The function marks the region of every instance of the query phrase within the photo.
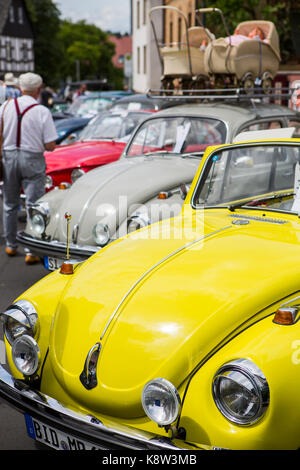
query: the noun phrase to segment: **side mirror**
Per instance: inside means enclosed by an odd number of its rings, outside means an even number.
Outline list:
[[[180,195],[183,200],[185,200],[186,197],[190,188],[190,185],[185,184],[181,184],[180,187]]]

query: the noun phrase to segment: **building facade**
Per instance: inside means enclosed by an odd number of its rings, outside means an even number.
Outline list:
[[[172,45],[184,42],[184,40],[186,33],[186,26],[191,27],[196,25],[196,20],[195,11],[198,7],[198,0],[165,0],[164,4],[167,6],[174,7],[181,11],[182,15],[178,14],[175,10],[167,9],[165,13],[164,22],[164,42],[168,45]]]
[[[0,0],[0,9],[1,13],[0,22],[0,76],[3,77],[6,72],[12,72],[17,76],[25,72],[34,71],[34,45],[33,32],[24,0]]]
[[[161,66],[153,33],[149,18],[149,10],[153,7],[163,5],[163,0],[131,0],[131,21],[133,44],[133,61],[132,65],[133,77],[132,89],[138,93],[144,93],[150,88],[155,89],[160,87]],[[163,16],[162,12],[155,12],[155,23],[159,41],[161,42],[163,38]]]

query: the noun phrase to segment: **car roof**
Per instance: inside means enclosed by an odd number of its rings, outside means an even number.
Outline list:
[[[153,119],[164,116],[168,117],[175,116],[187,116],[196,115],[209,117],[222,120],[231,124],[241,124],[242,122],[246,122],[252,119],[265,118],[273,117],[273,118],[285,116],[292,117],[300,116],[300,114],[293,110],[287,107],[274,104],[258,103],[253,104],[248,102],[237,103],[213,102],[208,103],[193,103],[177,105],[160,111],[154,116],[147,119]]]

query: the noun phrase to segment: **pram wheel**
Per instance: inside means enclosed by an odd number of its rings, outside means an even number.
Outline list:
[[[272,79],[271,75],[267,72],[266,71],[263,75],[262,80],[262,84],[263,92],[266,94],[271,94],[272,92]]]
[[[241,86],[244,90],[245,94],[249,94],[253,93],[255,85],[255,83],[252,74],[247,74],[241,81]]]
[[[164,95],[168,95],[170,94],[169,91],[174,90],[174,78],[172,77],[166,77],[161,80],[161,86],[162,94]]]

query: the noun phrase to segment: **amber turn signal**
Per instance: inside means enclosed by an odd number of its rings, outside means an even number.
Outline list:
[[[274,323],[282,325],[291,325],[295,323],[298,319],[297,317],[299,310],[297,307],[288,307],[284,308],[279,308],[276,312],[273,321]]]
[[[73,274],[74,270],[73,269],[73,264],[69,262],[65,262],[61,265],[60,272],[62,274],[68,275]]]
[[[160,192],[158,195],[158,199],[167,199],[169,196],[168,192]]]

